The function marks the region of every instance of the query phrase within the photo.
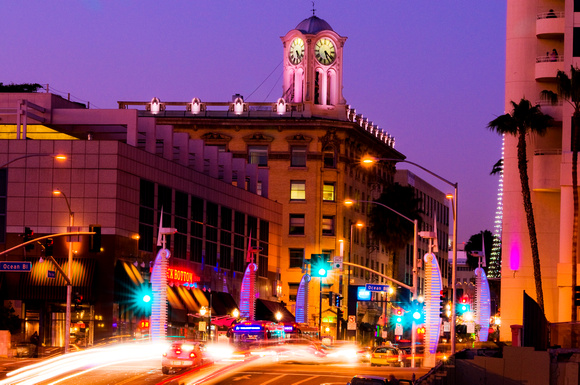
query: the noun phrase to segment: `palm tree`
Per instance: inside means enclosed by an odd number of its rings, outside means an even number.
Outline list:
[[[574,110],[572,118],[571,140],[572,164],[573,213],[572,250],[572,288],[577,287],[578,233],[579,207],[578,178],[578,164],[577,166],[580,135],[580,68],[571,66],[570,77],[563,71],[558,71],[557,76],[557,93],[547,90],[541,91],[542,98],[549,101],[554,105],[558,104],[560,100],[565,100],[573,106]],[[577,311],[574,299],[574,290],[572,290],[572,301],[571,322],[577,321]]]
[[[519,172],[524,208],[526,215],[532,253],[532,258],[536,291],[536,296],[539,307],[544,311],[544,305],[539,254],[537,240],[536,230],[529,183],[526,136],[533,134],[544,135],[552,120],[551,116],[543,114],[538,105],[532,106],[530,102],[523,97],[519,103],[511,101],[513,109],[511,113],[502,115],[491,121],[488,125],[489,129],[496,132],[501,135],[506,134],[516,136],[518,140],[517,147],[518,168]]]

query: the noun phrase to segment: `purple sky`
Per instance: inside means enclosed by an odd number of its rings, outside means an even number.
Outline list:
[[[280,1],[273,0],[141,1],[98,0],[70,1],[5,1],[0,14],[0,53],[0,83],[49,83],[50,91],[65,96],[70,92],[72,100],[90,103],[91,108],[117,108],[117,101],[147,101],[155,96],[164,101],[188,101],[195,97],[208,101],[229,101],[236,92],[253,102],[274,101],[281,96],[282,48],[280,38],[304,19],[312,16],[312,2],[304,0]],[[493,231],[498,178],[488,174],[501,155],[501,138],[486,129],[487,122],[504,112],[505,21],[505,1],[473,1],[316,0],[316,16],[327,21],[338,34],[348,37],[344,51],[344,96],[351,106],[396,138],[396,148],[412,160],[450,181],[459,183],[459,242],[465,242],[472,235],[486,229]],[[417,168],[401,165],[446,192],[451,189]]]

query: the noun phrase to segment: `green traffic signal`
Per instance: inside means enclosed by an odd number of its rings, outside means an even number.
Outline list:
[[[330,258],[330,254],[311,254],[310,265],[311,263],[311,277],[327,277],[329,269],[331,271]]]

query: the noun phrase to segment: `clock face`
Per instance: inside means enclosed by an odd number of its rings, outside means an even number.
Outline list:
[[[335,47],[331,40],[325,38],[321,38],[323,39],[318,40],[315,46],[315,55],[317,60],[322,64],[326,65],[330,64],[335,60],[336,54]]]
[[[304,56],[305,48],[304,41],[300,38],[295,38],[292,42],[290,47],[289,56],[290,62],[293,64],[299,64],[302,60]]]

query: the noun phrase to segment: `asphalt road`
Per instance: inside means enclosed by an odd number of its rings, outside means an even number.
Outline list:
[[[367,363],[327,363],[322,361],[315,365],[290,362],[279,362],[275,358],[254,356],[235,359],[231,359],[209,363],[197,368],[179,371],[166,375],[162,375],[160,359],[150,359],[84,367],[44,379],[37,377],[20,383],[75,385],[106,385],[117,384],[121,385],[186,384],[222,384],[245,385],[289,384],[298,385],[324,385],[346,384],[355,374],[371,374],[385,377],[392,373],[398,378],[411,379],[414,372],[417,379],[428,371],[421,368],[372,367]],[[11,383],[9,378],[5,378],[0,383]]]

